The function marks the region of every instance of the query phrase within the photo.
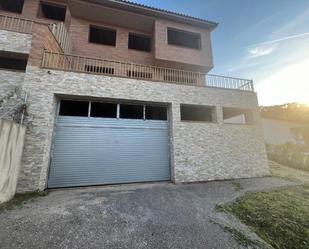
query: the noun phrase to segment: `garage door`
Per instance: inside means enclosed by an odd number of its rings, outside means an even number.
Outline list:
[[[48,185],[49,188],[93,185],[170,180],[169,142],[169,127],[164,108],[160,108],[142,105],[132,105],[111,104],[106,109],[111,109],[110,106],[114,105],[116,113],[115,118],[111,117],[111,110],[107,111],[101,111],[106,104],[97,104],[89,102],[89,105],[101,110],[91,111],[87,110],[87,118],[75,113],[72,117],[72,111],[63,109],[57,119],[54,137],[51,162]],[[69,103],[72,107],[76,101],[61,102],[64,103]],[[153,113],[148,116],[147,112]],[[67,111],[70,115],[65,115]],[[139,114],[133,112],[143,112]]]

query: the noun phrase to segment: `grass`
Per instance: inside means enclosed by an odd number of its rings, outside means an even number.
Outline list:
[[[17,208],[21,208],[24,204],[24,203],[28,201],[32,201],[39,197],[46,196],[47,194],[47,192],[27,192],[29,193],[17,194],[15,195],[13,199],[7,202],[0,204],[0,211],[8,210],[12,210]]]
[[[270,167],[271,173],[273,176],[296,182],[297,183],[299,183],[303,185],[307,188],[309,188],[309,172],[304,171],[289,167],[281,165],[275,162],[270,161],[269,163]]]
[[[249,193],[234,203],[226,205],[222,208],[226,211],[230,212],[239,218],[244,223],[247,225],[263,239],[275,248],[280,249],[309,249],[309,189],[298,187],[269,192]]]

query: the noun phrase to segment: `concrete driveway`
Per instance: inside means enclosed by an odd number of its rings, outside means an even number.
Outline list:
[[[252,239],[259,240],[259,238],[233,217],[215,211],[216,204],[233,200],[246,192],[281,187],[291,183],[274,178],[257,178],[244,180],[215,182],[197,184],[175,185],[166,183],[154,184],[140,184],[104,187],[96,187],[51,191],[48,195],[26,203],[22,208],[10,211],[4,211],[0,213],[0,249],[27,248],[31,249],[42,248],[107,248],[132,248],[136,249],[143,248],[156,248],[160,249],[169,248],[181,249],[206,248],[244,248],[224,227],[227,226],[239,229]]]

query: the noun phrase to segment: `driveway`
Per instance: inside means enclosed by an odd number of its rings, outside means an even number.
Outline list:
[[[225,181],[194,184],[176,185],[166,183],[148,184],[138,184],[117,186],[70,189],[51,191],[48,195],[26,203],[22,208],[9,211],[0,212],[0,249],[24,248],[28,249],[45,248],[107,248],[131,248],[135,249],[144,248],[154,248],[163,249],[168,248],[183,249],[204,248],[208,249],[215,248],[239,248],[243,247],[236,238],[223,227],[230,227],[239,229],[253,240],[260,240],[246,228],[234,218],[219,212],[215,211],[216,204],[230,201],[242,195],[247,191],[265,190],[290,185],[291,183],[275,178],[268,177],[233,181]]]

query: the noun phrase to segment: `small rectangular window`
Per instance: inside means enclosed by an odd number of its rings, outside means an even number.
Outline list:
[[[3,52],[4,53],[0,53],[0,69],[4,69],[21,71],[25,72],[26,71],[27,61],[28,59],[26,55],[22,54],[13,53],[9,53]]]
[[[143,119],[144,117],[144,109],[143,105],[133,105],[121,104],[120,107],[120,118],[127,119]]]
[[[24,0],[1,0],[0,3],[0,10],[11,12],[18,13],[22,13],[23,6],[24,4]]]
[[[85,71],[88,72],[96,73],[105,74],[112,74],[113,76],[114,72],[114,68],[107,67],[103,67],[91,65],[85,65]]]
[[[235,108],[223,107],[223,117],[224,123],[231,124],[252,124],[253,122],[253,120],[252,111],[248,109]]]
[[[165,107],[150,106],[146,106],[145,109],[145,115],[146,120],[167,120],[167,108]]]
[[[179,30],[168,28],[168,44],[181,46],[189,48],[197,49],[201,49],[201,35],[197,33],[194,33],[186,31]]]
[[[115,46],[116,46],[116,32],[117,31],[106,28],[102,28],[98,27],[90,26],[89,37],[89,42],[106,45]]]
[[[215,122],[215,107],[204,106],[190,105],[181,105],[181,120],[186,121],[198,121],[211,122]]]
[[[75,116],[88,117],[89,106],[89,102],[87,101],[77,101],[65,100],[61,100],[60,105],[59,115],[64,116]]]
[[[91,112],[90,116],[93,117],[114,118],[117,118],[117,104],[109,103],[100,103],[92,102],[91,105]]]
[[[57,4],[43,3],[43,1],[40,5],[40,8],[39,17],[44,18],[65,22],[66,11],[66,7],[65,6],[55,5]]]
[[[151,38],[146,36],[129,33],[129,42],[128,47],[129,49],[133,49],[143,51],[150,52],[151,50]]]

